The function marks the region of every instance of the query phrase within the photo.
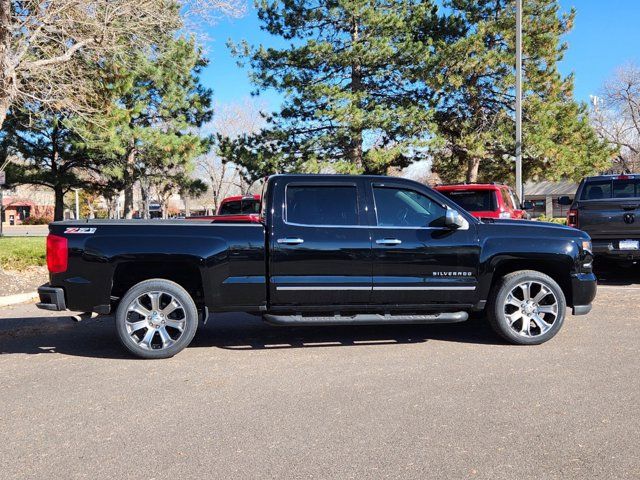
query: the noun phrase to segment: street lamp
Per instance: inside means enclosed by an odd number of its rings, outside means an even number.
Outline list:
[[[515,106],[516,138],[515,147],[516,189],[520,202],[524,204],[524,195],[522,173],[522,0],[516,0],[516,68],[515,87],[516,91]]]
[[[81,189],[77,188],[74,188],[75,196],[75,219],[78,220],[79,220],[79,196],[78,191]]]

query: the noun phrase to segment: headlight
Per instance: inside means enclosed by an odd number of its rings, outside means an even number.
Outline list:
[[[591,241],[583,240],[582,243],[582,249],[587,252],[590,253],[592,253],[592,243]]]

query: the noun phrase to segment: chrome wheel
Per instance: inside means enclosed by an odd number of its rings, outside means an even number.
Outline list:
[[[550,330],[559,316],[559,306],[558,299],[550,287],[539,281],[527,281],[518,284],[507,294],[504,304],[504,314],[510,328],[518,335],[529,338],[543,335]]]
[[[164,291],[152,291],[141,294],[127,306],[125,325],[127,333],[138,346],[147,350],[160,350],[168,348],[175,344],[182,336],[185,330],[186,322],[186,309],[174,295]]]

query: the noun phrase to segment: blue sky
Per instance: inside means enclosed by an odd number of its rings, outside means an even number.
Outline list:
[[[598,93],[600,86],[613,72],[615,68],[630,61],[640,64],[640,0],[573,0],[572,2],[560,0],[562,8],[567,10],[574,6],[577,11],[574,29],[565,39],[570,46],[560,67],[563,74],[574,72],[575,76],[575,95],[578,100],[587,101],[590,94]],[[274,39],[259,29],[260,23],[252,5],[247,16],[241,19],[226,20],[208,29],[209,40],[207,47],[207,53],[211,63],[202,76],[203,83],[214,90],[215,102],[228,103],[240,101],[249,96],[253,88],[248,78],[247,71],[238,67],[226,47],[226,43],[229,38],[238,41],[245,39],[251,44],[274,45]],[[281,98],[276,92],[263,92],[260,97],[271,108],[277,108]]]

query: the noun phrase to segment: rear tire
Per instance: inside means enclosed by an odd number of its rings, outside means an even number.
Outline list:
[[[188,346],[195,335],[198,325],[198,315],[196,305],[187,291],[177,283],[163,279],[151,279],[139,283],[129,289],[120,302],[115,315],[116,328],[120,341],[127,350],[140,358],[149,359],[158,359],[172,357]]]
[[[563,325],[566,313],[566,300],[561,288],[551,277],[540,272],[531,270],[522,270],[505,275],[492,290],[487,307],[488,320],[493,330],[510,343],[522,345],[535,345],[544,343],[554,337]]]

